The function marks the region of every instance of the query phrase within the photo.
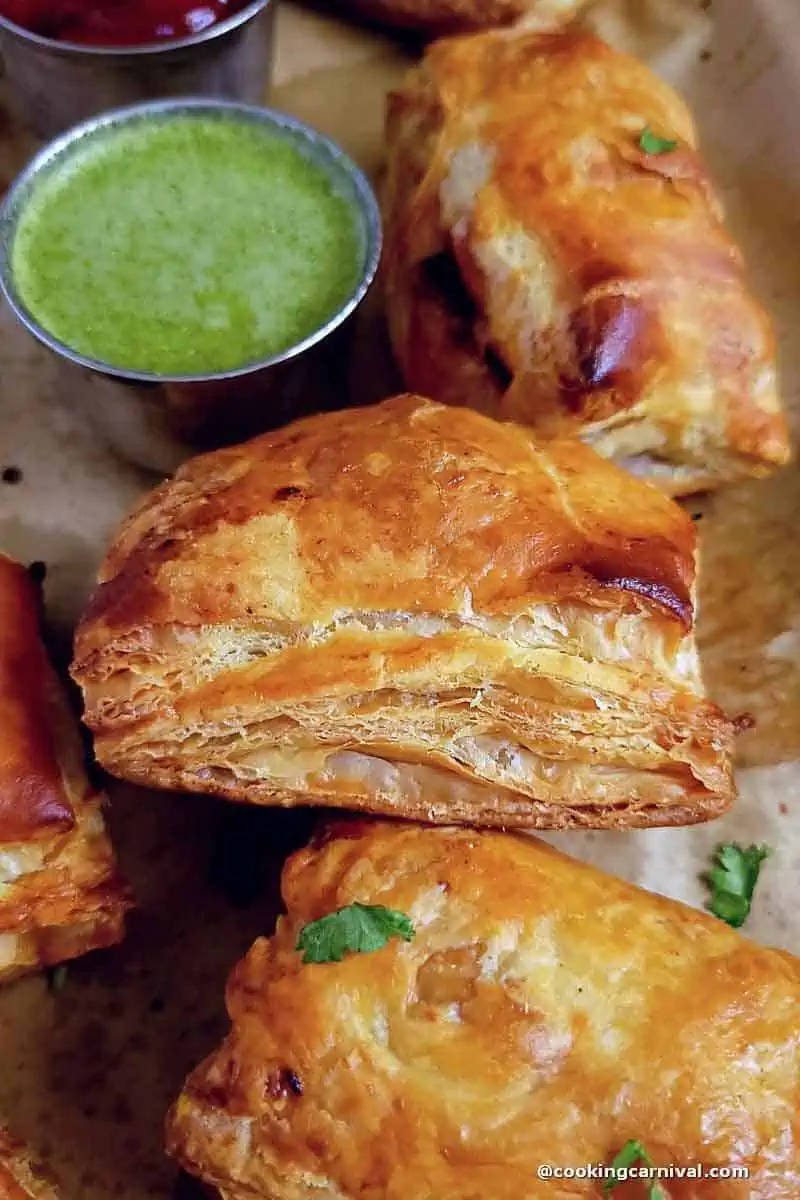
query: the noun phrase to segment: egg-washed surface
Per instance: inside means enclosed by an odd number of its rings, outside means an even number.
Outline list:
[[[233,1030],[189,1078],[168,1124],[171,1153],[229,1200],[336,1200],[373,1193],[385,1200],[403,1200],[412,1195],[460,1200],[545,1200],[559,1192],[536,1168],[609,1162],[634,1133],[659,1163],[747,1168],[748,1180],[706,1181],[669,1187],[674,1200],[792,1200],[800,1186],[800,1147],[795,1119],[800,1099],[797,1009],[800,998],[800,960],[750,943],[713,918],[665,901],[561,856],[531,839],[496,833],[352,821],[333,826],[286,864],[282,889],[286,911],[271,942],[261,938],[231,975],[226,997]],[[304,964],[297,946],[308,923],[357,901],[407,915],[414,935],[338,961]],[[577,1177],[563,1193],[573,1199],[597,1200],[598,1183]]]
[[[90,785],[83,762],[77,716],[71,712],[39,636],[38,594],[24,567],[0,554],[0,983],[37,968],[51,967],[122,939],[124,914],[130,903],[118,874],[103,815],[105,797]]]
[[[546,828],[599,828],[690,823],[721,814],[731,801],[731,725],[704,696],[693,644],[694,525],[676,504],[575,441],[535,442],[526,429],[408,395],[368,408],[321,414],[237,447],[194,459],[148,497],[118,532],[100,571],[100,584],[76,633],[73,677],[81,684],[98,761],[122,779],[266,804],[319,804],[447,822]]]
[[[208,886],[209,868],[229,805],[146,793],[112,783],[111,826],[140,904],[123,947],[71,967],[64,990],[53,993],[39,975],[0,991],[0,1107],[34,1151],[57,1167],[66,1199],[164,1200],[172,1196],[176,1168],[163,1153],[163,1117],[188,1071],[216,1046],[226,1031],[222,989],[231,967],[259,934],[270,934],[276,906],[271,890],[242,910]],[[719,842],[769,842],[776,850],[764,866],[745,934],[758,942],[800,952],[795,896],[800,873],[799,673],[791,645],[800,624],[800,590],[795,561],[800,474],[788,470],[768,481],[733,488],[690,508],[704,542],[699,583],[699,633],[705,671],[713,696],[732,714],[751,711],[758,721],[740,736],[739,803],[722,819],[692,828],[558,835],[562,848],[646,887],[703,907],[708,891],[698,879]],[[677,26],[666,43],[663,24],[649,20],[659,9],[672,19],[674,1],[615,3],[608,31],[630,51],[656,54],[660,68],[686,91],[698,118],[709,166],[721,184],[733,232],[744,248],[756,289],[777,319],[787,400],[795,410],[800,367],[796,322],[800,261],[786,251],[796,238],[798,170],[794,154],[797,68],[788,51],[796,21],[795,7],[765,0],[737,5],[737,20],[718,20],[707,61],[698,57],[704,46]],[[47,560],[47,603],[67,655],[73,626],[113,529],[152,483],[110,457],[59,382],[57,370],[5,315],[0,318],[3,359],[1,466],[16,465],[24,472],[20,484],[0,487],[0,521],[7,548],[24,560]],[[329,132],[376,177],[382,157],[382,93],[398,80],[409,59],[395,44],[287,3],[278,8],[277,87],[270,101]],[[398,391],[395,380],[381,392],[369,391],[387,369],[374,328],[366,329],[353,366],[353,389],[361,404]],[[34,153],[33,144],[9,137],[0,147],[0,160],[6,180]],[[301,814],[249,809],[264,831],[260,845],[275,845],[281,821]],[[175,1200],[200,1200],[196,1192],[184,1187]]]
[[[15,286],[24,305],[43,328],[73,350],[114,367],[165,375],[208,374],[238,368],[288,349],[320,328],[345,303],[361,276],[363,251],[353,209],[320,168],[293,140],[258,123],[200,114],[146,117],[92,137],[67,154],[34,187],[21,212],[11,254]]]
[[[677,95],[640,62],[579,31],[554,36],[501,31],[435,43],[390,100],[387,125],[386,242],[386,305],[393,347],[407,386],[431,397],[528,424],[541,436],[581,436],[601,452],[674,494],[683,496],[749,474],[762,475],[787,461],[789,451],[777,380],[773,336],[768,317],[747,289],[741,256],[724,225],[722,210],[700,156],[692,116]]]

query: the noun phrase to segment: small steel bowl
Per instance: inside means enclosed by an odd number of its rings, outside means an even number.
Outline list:
[[[156,101],[107,113],[83,123],[43,148],[13,183],[0,210],[0,286],[14,313],[30,333],[57,355],[63,366],[63,394],[79,401],[87,416],[120,458],[163,474],[199,450],[233,443],[320,409],[341,406],[346,387],[346,350],[352,324],[349,320],[369,290],[378,268],[382,241],[380,212],[372,187],[360,169],[333,141],[300,121],[274,110],[225,101],[198,99]],[[230,371],[204,375],[161,375],[124,369],[79,354],[50,334],[30,313],[16,290],[12,267],[12,252],[18,219],[41,174],[55,168],[85,139],[101,138],[110,127],[165,114],[231,114],[241,120],[263,124],[287,138],[325,172],[339,194],[351,204],[359,228],[360,266],[358,282],[337,313],[301,342],[273,356]]]
[[[255,104],[264,100],[271,73],[275,0],[254,0],[238,13],[190,37],[131,47],[105,47],[58,41],[29,32],[0,15],[0,54],[7,79],[8,102],[15,116],[43,138],[49,138],[100,112],[163,97],[209,95]]]

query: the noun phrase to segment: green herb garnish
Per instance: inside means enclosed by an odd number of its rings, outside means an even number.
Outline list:
[[[367,953],[382,949],[393,936],[410,942],[416,932],[409,917],[401,912],[378,905],[365,905],[355,902],[308,924],[302,929],[295,948],[303,953],[303,964],[316,963],[340,962],[346,953]]]
[[[604,1184],[604,1193],[609,1193],[620,1183],[626,1181],[628,1177],[627,1172],[631,1167],[640,1162],[649,1167],[653,1167],[654,1163],[643,1144],[635,1139],[629,1139],[614,1157],[611,1164],[612,1176]],[[663,1191],[657,1182],[651,1180],[647,1185],[647,1200],[666,1200]]]
[[[639,140],[639,147],[644,153],[657,156],[672,152],[677,148],[678,144],[677,140],[670,139],[661,137],[653,132],[650,126],[646,126],[640,135]]]
[[[719,845],[714,856],[714,865],[703,877],[712,891],[707,906],[712,913],[735,928],[742,927],[750,912],[753,896],[763,861],[772,853],[767,845],[751,845],[748,849],[736,843]]]

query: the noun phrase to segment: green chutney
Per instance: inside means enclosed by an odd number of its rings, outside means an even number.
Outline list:
[[[75,352],[117,368],[161,375],[205,375],[235,369],[284,351],[313,333],[338,311],[357,285],[363,268],[363,236],[353,206],[337,192],[326,174],[287,137],[256,122],[226,116],[181,114],[136,118],[80,142],[36,182],[21,211],[11,251],[12,274],[19,298],[39,325]]]

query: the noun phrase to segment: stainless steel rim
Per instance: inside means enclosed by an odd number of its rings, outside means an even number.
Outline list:
[[[275,0],[252,0],[249,4],[239,12],[197,34],[174,40],[164,40],[132,46],[117,47],[95,46],[72,42],[59,41],[36,34],[0,15],[0,31],[4,31],[21,41],[34,45],[53,53],[68,56],[120,58],[168,54],[200,45],[222,37],[248,22],[272,4]]]
[[[33,158],[12,184],[0,209],[0,288],[16,317],[35,338],[56,353],[77,365],[115,378],[148,384],[195,383],[239,378],[291,360],[317,344],[338,328],[355,310],[364,298],[376,275],[382,248],[381,215],[372,186],[357,164],[331,139],[299,120],[274,109],[231,101],[198,97],[152,101],[112,110],[91,118],[54,139]],[[121,368],[80,354],[52,335],[28,311],[15,289],[11,264],[18,201],[37,176],[73,144],[107,127],[138,117],[161,113],[202,110],[212,113],[223,111],[239,114],[250,120],[289,132],[312,147],[321,148],[353,185],[363,222],[365,238],[364,263],[359,281],[342,306],[326,323],[300,342],[271,357],[250,362],[240,368],[211,374],[164,375]]]

